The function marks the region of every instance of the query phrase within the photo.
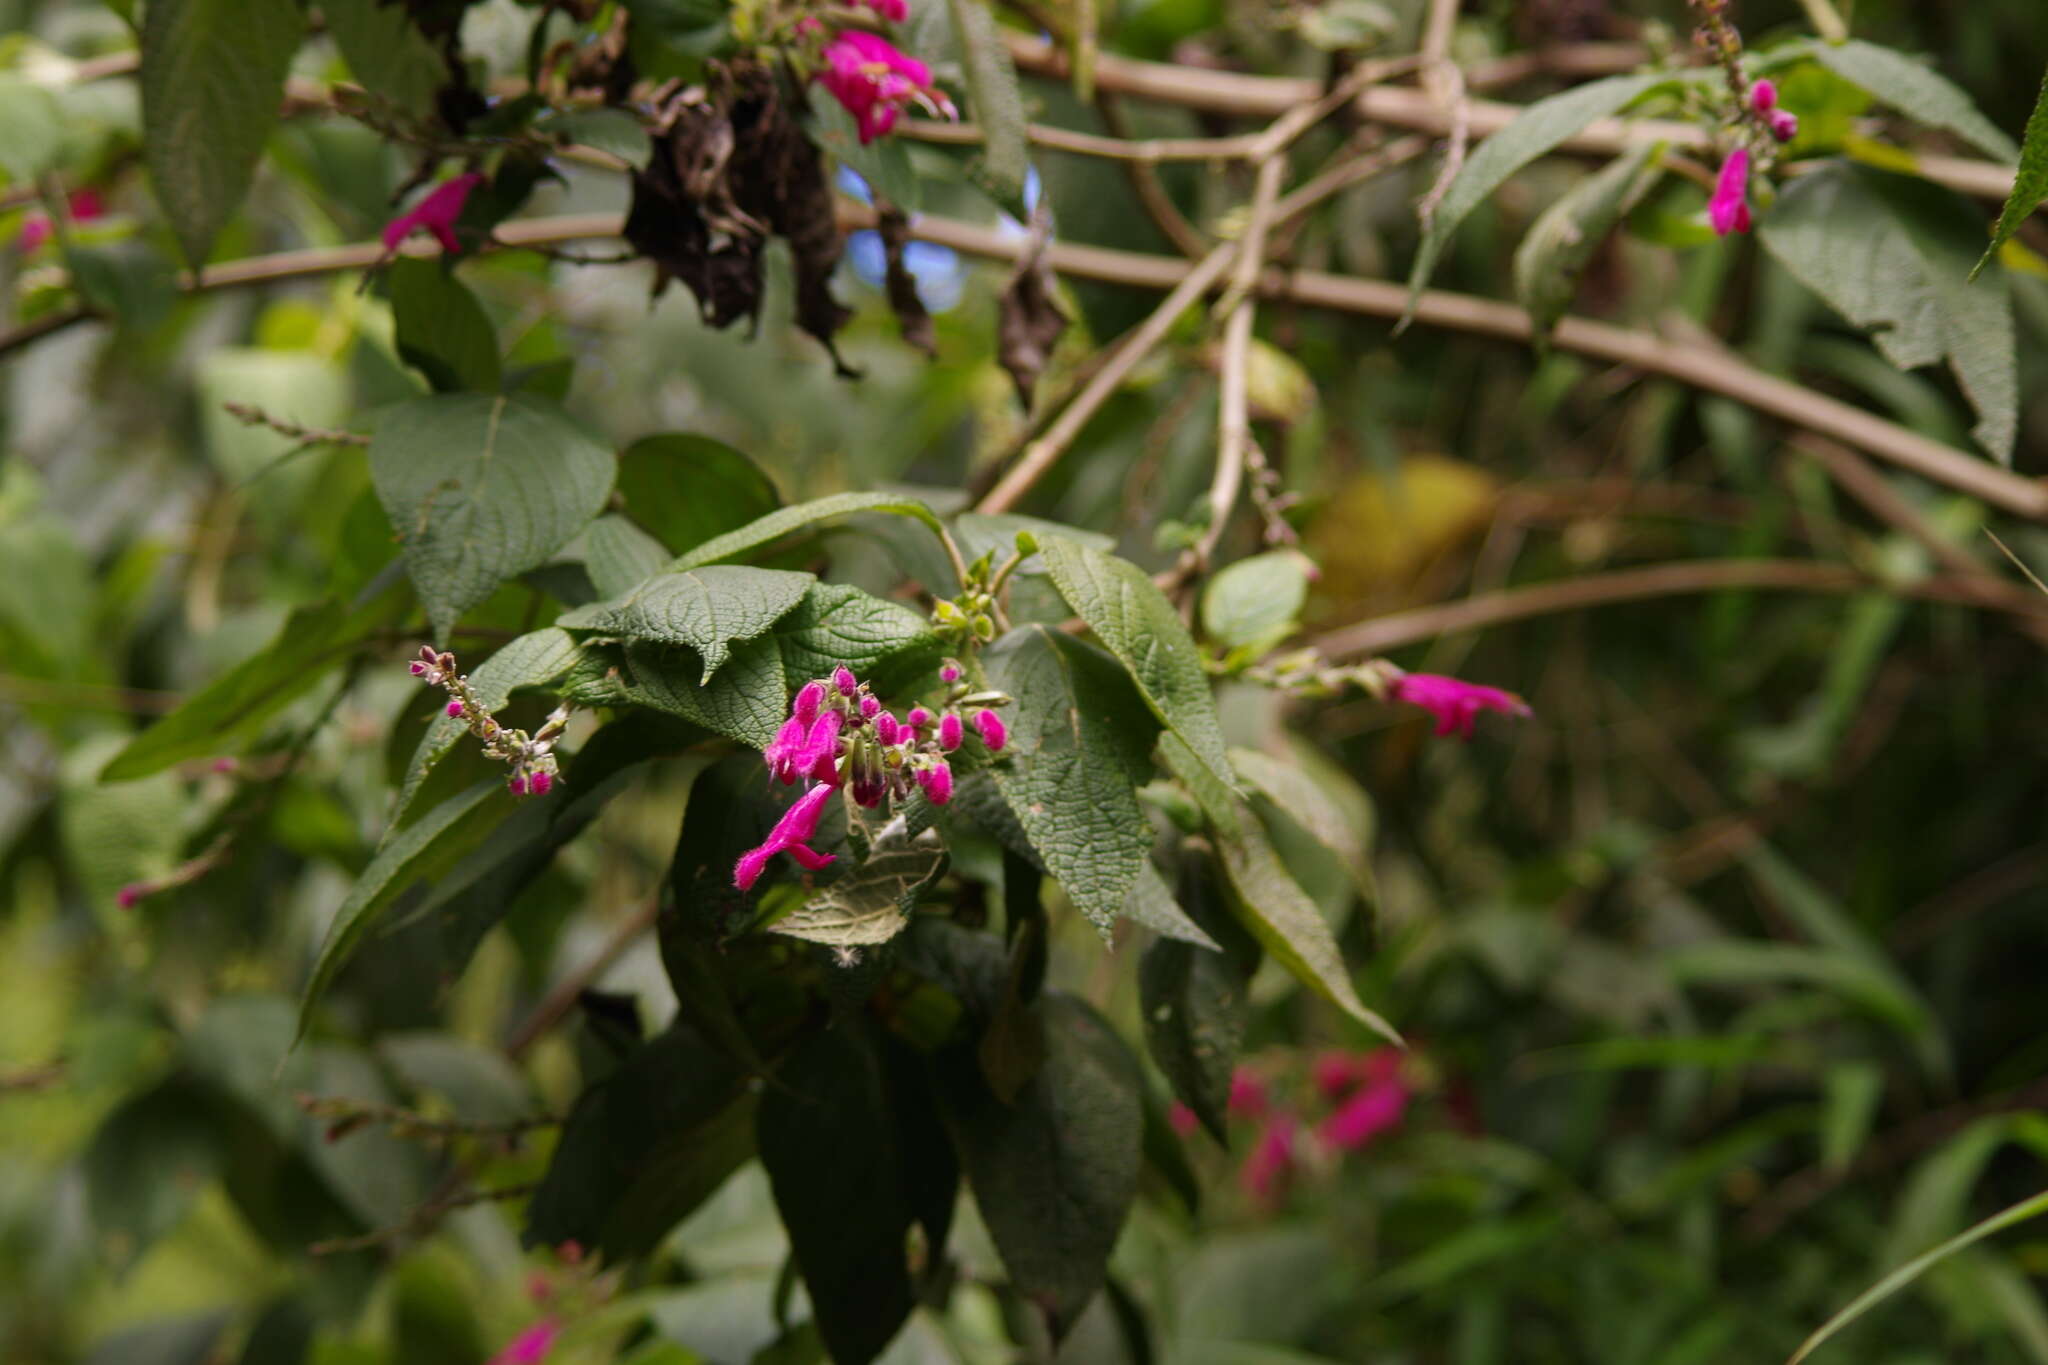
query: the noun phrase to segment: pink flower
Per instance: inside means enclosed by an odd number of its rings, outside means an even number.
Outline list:
[[[1329,1147],[1344,1151],[1356,1150],[1401,1123],[1409,1097],[1407,1087],[1397,1078],[1366,1085],[1322,1122],[1318,1134]]]
[[[814,680],[805,684],[799,691],[792,704],[792,717],[806,728],[814,721],[825,698],[826,692],[823,682]]]
[[[1470,739],[1476,716],[1481,710],[1494,710],[1517,716],[1528,716],[1531,710],[1523,700],[1509,692],[1440,675],[1407,673],[1394,680],[1388,690],[1389,699],[1419,706],[1435,715],[1438,723],[1435,733],[1441,737],[1455,733]]]
[[[932,713],[924,707],[920,705],[913,706],[907,714],[906,723],[908,727],[913,730],[919,729],[931,723]]]
[[[17,249],[24,255],[33,254],[54,235],[54,225],[47,214],[37,212],[26,215],[17,238]],[[95,190],[88,188],[72,192],[67,199],[67,207],[71,219],[78,222],[89,221],[102,216],[104,212],[102,200]]]
[[[962,675],[962,671],[957,664],[949,660],[940,668],[940,677],[943,682],[950,684],[958,681]]]
[[[1199,1128],[1199,1120],[1194,1111],[1180,1101],[1176,1100],[1171,1103],[1168,1113],[1168,1121],[1174,1132],[1183,1139],[1193,1136]]]
[[[799,712],[786,720],[764,752],[764,758],[774,778],[786,785],[793,785],[802,773],[810,721]],[[811,709],[813,719],[816,714],[815,704]]]
[[[890,22],[901,23],[908,20],[908,6],[906,0],[861,0],[881,18]]]
[[[877,740],[885,746],[893,746],[899,741],[901,726],[892,713],[883,710],[875,717],[874,722]]]
[[[836,785],[840,778],[837,767],[838,737],[844,719],[837,710],[827,710],[820,713],[811,726],[803,750],[795,757],[798,771],[821,783]]]
[[[436,186],[410,211],[392,220],[383,230],[382,241],[387,252],[394,251],[415,231],[425,229],[438,240],[444,251],[452,255],[460,252],[461,246],[453,230],[472,189],[484,180],[482,175],[472,172],[456,176]]]
[[[855,117],[859,139],[863,146],[890,132],[902,108],[914,103],[948,119],[957,115],[949,99],[932,86],[930,68],[878,36],[849,30],[836,36],[823,50],[825,66],[818,77],[828,91]]]
[[[863,718],[870,719],[874,718],[880,709],[880,702],[875,696],[863,696],[859,704],[860,713]]]
[[[486,1365],[538,1365],[547,1358],[561,1329],[559,1322],[552,1318],[544,1318],[517,1335],[489,1360]]]
[[[833,675],[833,683],[840,693],[845,696],[852,696],[856,690],[858,685],[856,677],[849,669],[842,665],[835,669]]]
[[[1716,187],[1709,204],[1709,216],[1716,235],[1725,236],[1732,232],[1748,232],[1752,222],[1747,197],[1750,154],[1746,148],[1737,148],[1731,152],[1720,170]]]
[[[998,752],[1005,747],[1007,740],[1006,727],[1000,716],[992,710],[984,709],[976,712],[973,718],[975,726],[989,752]]]
[[[1796,115],[1785,109],[1777,109],[1769,112],[1768,119],[1770,131],[1774,139],[1781,144],[1790,142],[1798,135],[1799,121]]]
[[[150,884],[137,882],[124,885],[117,891],[116,900],[118,907],[125,910],[134,908],[141,900],[153,892],[156,888]]]
[[[1273,1116],[1260,1133],[1240,1172],[1240,1181],[1247,1193],[1259,1203],[1271,1203],[1277,1198],[1294,1166],[1296,1121],[1291,1114],[1281,1113]]]
[[[1247,1068],[1237,1068],[1232,1075],[1227,1108],[1230,1116],[1255,1120],[1264,1117],[1268,1109],[1268,1095],[1264,1083]]]
[[[1750,89],[1750,104],[1757,113],[1769,113],[1777,104],[1777,93],[1774,83],[1767,79],[1759,79]]]
[[[1359,1086],[1387,1081],[1397,1075],[1401,1062],[1400,1052],[1392,1048],[1381,1048],[1366,1052],[1327,1051],[1317,1056],[1311,1068],[1312,1078],[1319,1092],[1328,1100],[1336,1102]]]
[[[959,715],[954,712],[947,712],[940,720],[937,733],[938,742],[941,749],[948,752],[958,748],[964,737],[964,727]]]
[[[806,845],[813,836],[826,805],[836,789],[823,782],[812,787],[785,812],[761,845],[740,856],[734,868],[734,884],[741,891],[750,890],[775,854],[787,851],[804,868],[815,870],[834,862],[834,855],[818,854]]]
[[[921,768],[916,771],[915,778],[930,802],[935,805],[943,805],[949,802],[954,789],[953,777],[950,767],[944,760],[938,760],[928,768]]]
[[[553,775],[544,770],[533,772],[528,781],[528,789],[531,794],[537,796],[546,795],[552,785]]]

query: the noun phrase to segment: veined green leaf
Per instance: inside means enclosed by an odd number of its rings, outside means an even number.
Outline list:
[[[2014,186],[2004,203],[1992,234],[1992,242],[1971,272],[1972,280],[1986,266],[2048,195],[2048,73],[2044,73],[2042,86],[2025,128]]]
[[[2000,163],[2010,163],[2020,158],[2020,148],[1981,112],[1967,93],[1930,67],[1886,46],[1853,39],[1840,43],[1813,43],[1808,50],[1820,63],[1880,101],[1904,112],[1923,124],[1954,133]]]
[[[889,512],[913,517],[940,533],[943,528],[936,514],[923,501],[885,492],[843,493],[779,509],[723,535],[707,540],[680,556],[670,567],[681,570],[732,560],[803,527],[822,521],[861,512]]]
[[[1570,304],[1581,274],[1599,246],[1663,174],[1658,160],[1663,144],[1648,144],[1632,149],[1573,187],[1539,216],[1523,238],[1514,260],[1514,284],[1517,300],[1529,312],[1538,338],[1546,337]]]
[[[496,332],[474,295],[453,275],[448,261],[401,256],[389,266],[388,280],[395,321],[395,341],[401,357],[422,373],[436,392],[496,393],[502,385],[503,373]]]
[[[1208,677],[1201,664],[1199,651],[1172,604],[1144,572],[1131,562],[1063,538],[1047,537],[1041,548],[1055,586],[1108,650],[1130,671],[1148,705],[1223,787],[1235,790],[1237,780],[1229,765]]]
[[[1033,848],[1079,910],[1106,933],[1148,863],[1155,832],[1136,798],[1136,787],[1148,778],[1155,723],[1115,662],[1089,646],[1042,626],[1027,626],[1004,635],[983,657],[990,684],[1024,700],[1011,720],[1008,746],[989,772]]]
[[[357,81],[374,94],[387,99],[397,110],[418,120],[432,116],[435,94],[448,79],[447,66],[413,21],[407,7],[383,4],[378,0],[323,0],[321,12],[328,30]]]
[[[623,597],[662,569],[672,556],[660,542],[626,518],[615,514],[605,514],[591,523],[583,538],[584,567],[592,585],[603,600]]]
[[[812,574],[719,564],[691,570],[662,572],[645,580],[620,601],[588,605],[557,618],[564,628],[629,639],[690,646],[704,663],[699,685],[707,683],[729,654],[732,643],[760,637],[803,599],[816,579]]]
[[[142,17],[140,70],[144,155],[155,191],[193,269],[203,266],[214,239],[246,195],[265,142],[278,120],[288,67],[304,33],[305,19],[297,5],[236,0],[152,0]]]
[[[1210,640],[1226,649],[1262,650],[1280,642],[1295,629],[1308,592],[1308,560],[1296,550],[1283,549],[1253,555],[1230,564],[1210,578],[1201,598],[1201,627]]]
[[[688,552],[703,543],[765,517],[780,506],[780,498],[772,481],[749,457],[722,442],[697,434],[663,433],[636,440],[620,453],[617,487],[630,517],[665,544],[672,555]]]
[[[789,687],[794,692],[807,680],[827,676],[836,665],[844,665],[886,697],[936,668],[945,647],[924,615],[900,603],[879,598],[851,585],[814,583],[802,601],[776,622],[770,633],[780,650]]]
[[[377,494],[402,544],[406,565],[437,633],[442,638],[465,611],[489,598],[503,580],[543,564],[597,515],[611,490],[615,464],[613,453],[551,405],[526,397],[447,394],[404,403],[382,414],[369,449],[369,466]]]
[[[837,948],[853,948],[883,944],[904,930],[920,893],[942,875],[948,860],[935,830],[912,837],[900,815],[881,830],[864,860],[816,892],[797,910],[765,926],[777,933]]]
[[[1514,122],[1481,142],[1452,180],[1427,227],[1410,274],[1410,318],[1416,298],[1428,282],[1437,260],[1462,221],[1516,171],[1574,136],[1598,119],[1616,114],[1641,97],[1673,80],[1669,74],[1646,73],[1611,77],[1581,85],[1530,105]]]
[[[1007,209],[1021,214],[1028,158],[1025,115],[1017,75],[994,18],[984,0],[947,0],[975,121],[983,131],[984,149],[977,168],[985,188]]]

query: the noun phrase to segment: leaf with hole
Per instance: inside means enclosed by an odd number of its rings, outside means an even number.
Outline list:
[[[912,837],[900,815],[878,832],[864,860],[815,892],[799,908],[765,926],[780,934],[843,949],[874,946],[888,941],[904,930],[919,896],[943,874],[947,861],[943,845],[933,830]]]

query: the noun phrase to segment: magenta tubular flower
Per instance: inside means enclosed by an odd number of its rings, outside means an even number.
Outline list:
[[[1757,113],[1769,113],[1777,104],[1777,93],[1774,83],[1768,79],[1758,79],[1750,89],[1750,104]]]
[[[1296,1121],[1291,1114],[1281,1113],[1275,1115],[1262,1129],[1240,1172],[1240,1180],[1247,1193],[1260,1203],[1271,1203],[1276,1200],[1294,1166]]]
[[[915,778],[930,802],[935,805],[943,805],[949,802],[954,790],[954,781],[950,765],[943,760],[937,760],[931,767],[916,769]]]
[[[861,0],[864,4],[884,20],[895,23],[905,23],[909,16],[907,0]]]
[[[798,772],[828,785],[836,785],[840,780],[837,768],[838,736],[844,720],[838,711],[829,710],[821,712],[811,726],[803,750],[795,759]]]
[[[785,785],[794,785],[802,771],[808,735],[809,723],[799,715],[792,715],[778,731],[776,736],[763,752],[763,757],[774,778]]]
[[[485,1365],[539,1365],[548,1358],[561,1327],[554,1318],[544,1318],[513,1338]]]
[[[940,720],[937,733],[938,743],[941,749],[948,752],[958,748],[964,737],[964,726],[958,714],[954,712],[947,712]]]
[[[993,710],[984,709],[976,712],[972,720],[986,748],[992,753],[1001,751],[1007,743],[1006,727],[1000,716]]]
[[[950,684],[958,681],[962,675],[962,670],[957,664],[949,660],[940,668],[940,677],[943,682]]]
[[[825,66],[817,78],[855,119],[859,141],[865,145],[891,131],[901,110],[914,103],[947,118],[956,114],[948,98],[932,86],[930,68],[878,36],[849,30],[836,36],[823,50]]]
[[[1729,155],[1720,170],[1715,190],[1709,202],[1709,216],[1716,235],[1725,236],[1732,232],[1748,232],[1752,222],[1747,196],[1750,154],[1746,148],[1736,148]]]
[[[857,678],[850,670],[842,665],[836,668],[832,676],[834,685],[841,694],[849,697],[854,694],[858,686]]]
[[[741,891],[750,890],[776,853],[788,852],[805,868],[814,870],[830,864],[835,856],[816,852],[807,846],[835,789],[828,784],[818,783],[805,792],[782,816],[762,844],[742,855],[734,866],[734,885]]]
[[[930,724],[932,719],[932,713],[926,708],[922,706],[913,706],[907,714],[906,726],[914,731]]]
[[[1408,673],[1393,681],[1388,690],[1389,699],[1415,705],[1431,712],[1437,719],[1436,735],[1443,736],[1455,733],[1469,740],[1477,713],[1483,710],[1494,710],[1517,716],[1528,716],[1531,710],[1522,699],[1509,692],[1440,675]]]
[[[1365,1085],[1319,1125],[1318,1136],[1329,1146],[1340,1151],[1355,1151],[1400,1124],[1410,1096],[1407,1088],[1396,1078]]]
[[[877,740],[884,746],[893,746],[898,742],[900,726],[893,714],[887,711],[881,711],[873,718]]]
[[[821,681],[814,680],[805,684],[799,691],[792,704],[792,716],[807,730],[815,719],[826,696],[825,686]]]
[[[460,243],[454,232],[454,225],[460,216],[470,193],[484,178],[473,172],[456,176],[438,185],[409,212],[394,219],[383,229],[382,242],[387,251],[394,251],[415,231],[424,229],[432,234],[450,255],[460,253]]]

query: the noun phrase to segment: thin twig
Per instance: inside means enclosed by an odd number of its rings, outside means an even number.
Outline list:
[[[1883,590],[1903,596],[2004,612],[2032,621],[2048,621],[2048,605],[2016,587],[1995,580],[1932,578],[1905,584],[1884,583],[1847,565],[1801,560],[1701,560],[1657,564],[1526,586],[1378,617],[1319,636],[1313,642],[1321,653],[1335,660],[1371,655],[1444,635],[1589,608],[1669,596],[1737,589],[1838,593]]]
[[[1126,157],[1123,161],[1127,177],[1142,206],[1165,237],[1182,255],[1198,260],[1209,250],[1210,242],[1184,215],[1167,191],[1152,161]],[[1116,97],[1106,92],[1096,92],[1095,106],[1106,127],[1121,140],[1127,140],[1128,132]]]
[[[1205,571],[1225,531],[1242,483],[1250,432],[1248,389],[1256,305],[1249,296],[1264,258],[1266,240],[1286,163],[1276,147],[1259,164],[1253,197],[1228,287],[1216,307],[1226,312],[1221,357],[1216,460],[1208,501],[1209,522],[1186,560],[1192,572]]]
[[[263,427],[306,444],[325,444],[355,446],[367,446],[371,442],[368,435],[343,430],[314,428],[271,415],[259,406],[233,401],[222,403],[225,410],[244,424]]]
[[[595,956],[559,981],[508,1038],[504,1050],[511,1059],[518,1060],[543,1036],[566,1016],[582,993],[632,947],[635,942],[655,924],[659,909],[659,897],[651,897],[615,928],[612,935]]]
[[[306,1249],[312,1256],[326,1256],[415,1241],[429,1234],[446,1214],[487,1202],[499,1202],[526,1198],[538,1188],[538,1181],[494,1188],[462,1190],[432,1199],[416,1208],[400,1223],[359,1235],[315,1242]]]

